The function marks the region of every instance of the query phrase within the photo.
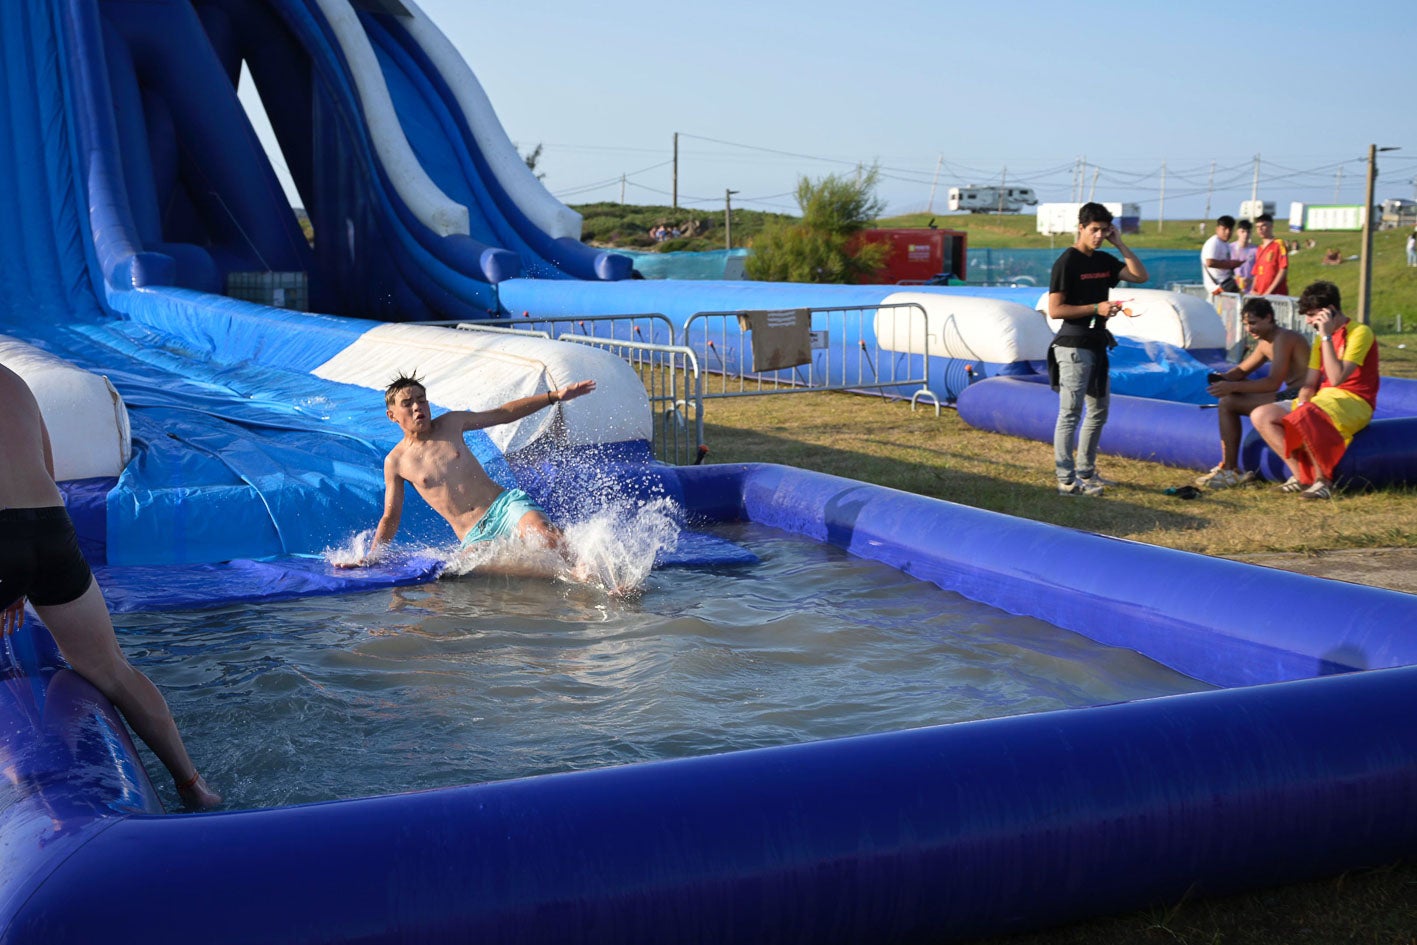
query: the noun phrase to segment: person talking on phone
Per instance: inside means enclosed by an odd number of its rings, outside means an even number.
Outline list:
[[[1291,475],[1278,489],[1306,499],[1331,499],[1336,467],[1356,434],[1371,423],[1380,384],[1379,346],[1370,326],[1351,321],[1341,308],[1341,294],[1336,284],[1319,280],[1306,287],[1298,299],[1298,308],[1315,334],[1303,387],[1294,400],[1266,404],[1251,411],[1251,424],[1271,449],[1285,461]]]
[[[1096,466],[1098,444],[1109,409],[1108,350],[1116,345],[1106,321],[1122,310],[1122,303],[1109,300],[1109,291],[1121,281],[1144,284],[1149,277],[1146,267],[1124,242],[1109,210],[1101,204],[1088,201],[1079,210],[1076,242],[1064,251],[1052,268],[1048,300],[1048,318],[1062,321],[1048,352],[1050,383],[1059,394],[1060,403],[1054,438],[1057,491],[1066,496],[1098,496],[1110,482],[1099,475]],[[1120,252],[1122,259],[1099,249],[1106,240]],[[1078,434],[1081,420],[1081,442]]]

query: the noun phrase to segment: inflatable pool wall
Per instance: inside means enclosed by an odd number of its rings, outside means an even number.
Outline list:
[[[569,941],[954,941],[1389,862],[1417,849],[1417,733],[1406,721],[1417,656],[1417,598],[1087,535],[809,472],[774,466],[645,469],[699,517],[727,514],[829,540],[978,599],[1137,649],[1229,689],[1123,704],[354,801],[177,818],[152,816],[150,796],[116,773],[82,785],[51,776],[20,779],[0,820],[9,862],[0,892],[6,942],[174,941],[202,921],[224,942]],[[74,740],[53,686],[42,686],[53,657],[5,656],[4,744],[41,747],[27,770],[130,770],[134,763],[111,721],[79,713],[99,735]],[[1271,602],[1281,596],[1311,620],[1281,620]],[[1119,572],[1169,575],[1166,582],[1115,582]],[[1095,562],[1080,579],[1072,561]]]

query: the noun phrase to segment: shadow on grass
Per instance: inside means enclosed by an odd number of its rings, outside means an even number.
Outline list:
[[[1036,521],[1109,535],[1124,535],[1150,531],[1191,531],[1212,525],[1209,516],[1188,511],[1184,500],[1166,497],[1176,508],[1157,507],[1163,501],[1156,495],[1143,502],[1127,499],[1127,495],[1153,486],[1120,484],[1099,497],[1059,495],[1051,471],[1051,446],[1018,440],[1010,458],[982,459],[977,451],[950,449],[916,443],[908,445],[909,452],[936,461],[907,460],[884,455],[902,448],[896,441],[872,437],[853,441],[866,449],[845,449],[737,427],[705,424],[705,439],[710,447],[708,462],[764,462],[793,466]],[[1186,470],[1174,470],[1177,485],[1187,482],[1196,474]],[[716,442],[728,446],[720,452],[713,449]],[[991,472],[977,471],[985,465]]]

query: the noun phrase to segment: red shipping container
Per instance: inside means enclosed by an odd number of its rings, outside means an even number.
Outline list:
[[[868,284],[921,284],[939,280],[941,276],[952,275],[962,280],[966,272],[967,252],[967,233],[960,231],[930,228],[864,230],[855,239],[860,242],[885,244],[890,248],[884,266],[872,276],[861,280]]]

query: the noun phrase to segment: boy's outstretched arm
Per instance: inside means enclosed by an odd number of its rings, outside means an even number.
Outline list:
[[[462,411],[457,414],[459,425],[463,432],[514,422],[555,404],[581,397],[595,390],[595,381],[587,379],[539,394],[506,403],[498,407],[483,411]]]

